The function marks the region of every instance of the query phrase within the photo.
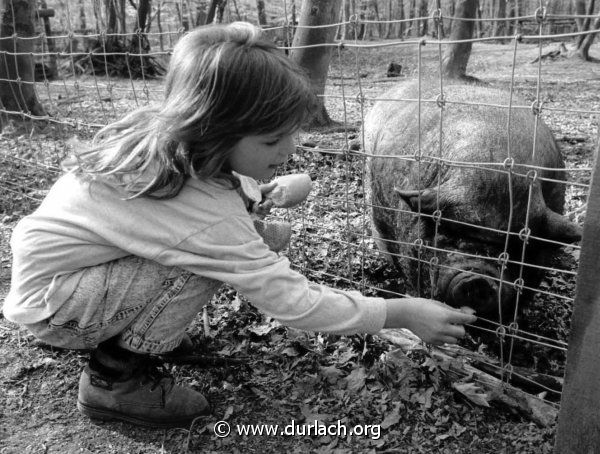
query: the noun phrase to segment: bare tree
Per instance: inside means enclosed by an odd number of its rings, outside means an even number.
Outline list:
[[[331,57],[332,47],[324,45],[334,41],[336,26],[317,28],[312,27],[336,23],[340,10],[341,0],[303,0],[299,24],[294,37],[291,56],[294,61],[307,70],[312,84],[314,93],[319,97],[320,103],[319,111],[313,118],[311,126],[327,126],[333,123],[325,107],[322,96],[324,92]],[[306,47],[319,44],[324,46]]]
[[[594,14],[595,4],[595,0],[589,0],[586,8],[586,0],[574,0],[576,12],[579,15],[587,15],[587,17],[578,19],[576,21],[579,32],[598,31],[600,28],[600,16],[596,17],[592,24],[592,17]],[[578,35],[574,48],[570,51],[570,55],[575,55],[586,61],[594,60],[589,56],[589,50],[595,38],[596,33]]]
[[[444,75],[449,78],[469,80],[475,80],[471,77],[466,75],[466,70],[472,47],[472,42],[456,42],[447,46],[442,59],[442,70]],[[458,0],[456,7],[455,19],[453,22],[450,37],[450,41],[454,41],[467,40],[473,38],[474,24],[473,20],[476,14],[477,0]]]
[[[583,34],[577,36],[573,45],[568,47],[563,43],[541,55],[541,59],[563,57],[575,57],[587,61],[598,61],[598,59],[594,58],[589,55],[590,48],[597,34],[600,33],[600,15],[593,16],[596,5],[595,0],[575,0],[569,5],[574,7],[576,15],[586,17],[577,17],[575,21],[578,31]],[[539,61],[537,57],[533,62]]]
[[[147,35],[152,19],[151,0],[140,0],[136,2],[129,0],[130,5],[137,10],[137,23],[134,27],[133,33],[128,32],[125,9],[127,0],[104,0],[104,19],[100,14],[96,16],[96,29],[100,29],[103,24],[106,28],[106,33],[101,33],[98,38],[88,40],[86,45],[85,54],[81,56],[74,56],[73,70],[99,75],[104,74],[131,78],[156,77],[163,75],[165,70],[160,60],[149,54],[151,47]],[[162,2],[158,6],[159,11],[161,7]]]
[[[264,0],[256,0],[258,16],[258,21],[261,26],[265,26],[267,23],[267,19],[265,9],[265,4]]]
[[[148,52],[150,49],[150,44],[147,37],[147,30],[149,29],[149,25],[151,6],[151,0],[139,0],[137,7],[137,28],[136,32],[132,37],[130,44],[130,48],[133,53],[139,53]]]
[[[506,0],[497,0],[496,9],[495,7],[494,16],[495,20],[493,24],[493,30],[492,32],[493,36],[501,36],[505,34],[507,30],[506,29],[506,22],[498,19],[504,19],[506,16]]]
[[[223,15],[225,6],[226,6],[227,0],[211,0],[208,10],[206,20],[206,24],[210,24],[216,21],[218,23],[222,22]]]
[[[34,39],[25,39],[34,36],[35,30],[33,17],[36,9],[36,0],[3,0],[1,4],[0,41],[0,99],[3,109],[15,112],[21,112],[41,116],[46,113],[39,101],[34,88],[34,64],[32,54],[34,50]]]

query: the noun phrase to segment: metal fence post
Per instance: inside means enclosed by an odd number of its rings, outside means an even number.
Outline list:
[[[567,358],[565,378],[557,427],[555,449],[555,454],[591,454],[600,452],[600,161],[598,157],[600,142],[596,151],[596,161],[588,201],[586,217],[584,226],[579,268]]]

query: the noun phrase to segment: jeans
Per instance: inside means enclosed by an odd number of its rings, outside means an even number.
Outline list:
[[[171,351],[179,345],[188,326],[220,287],[221,282],[195,275],[178,267],[166,267],[152,261],[134,256],[124,258],[77,271],[81,276],[77,289],[58,311],[49,318],[37,323],[25,325],[36,337],[53,346],[75,349],[93,349],[101,342],[115,337],[118,346],[134,352],[159,354]]]

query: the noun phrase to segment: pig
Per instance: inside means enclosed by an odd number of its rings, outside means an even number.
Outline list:
[[[367,154],[366,185],[367,200],[371,208],[373,235],[380,250],[384,251],[405,279],[409,293],[435,298],[455,307],[470,306],[481,319],[504,323],[512,322],[543,279],[543,266],[548,265],[561,243],[571,243],[581,240],[582,228],[562,216],[565,200],[564,161],[550,129],[538,118],[534,154],[534,133],[536,118],[531,109],[514,108],[528,105],[514,96],[512,102],[510,129],[508,125],[509,92],[480,85],[449,83],[443,87],[445,103],[439,96],[439,82],[421,82],[414,81],[396,86],[371,108],[363,122],[364,150]],[[419,134],[419,96],[421,97]]]

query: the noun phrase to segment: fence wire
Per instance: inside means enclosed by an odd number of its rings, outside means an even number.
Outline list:
[[[442,263],[440,256],[448,252],[440,243],[440,222],[454,223],[459,228],[475,227],[486,234],[501,235],[504,239],[498,256],[483,256],[474,251],[452,251],[463,260],[478,260],[500,268],[499,278],[475,272],[470,273],[496,282],[499,302],[507,288],[516,290],[515,310],[510,320],[488,320],[471,328],[473,334],[491,336],[498,362],[489,363],[507,383],[517,374],[512,366],[537,348],[564,362],[567,329],[554,335],[519,326],[524,308],[523,291],[533,292],[539,308],[551,303],[569,313],[572,302],[579,246],[544,239],[531,234],[532,187],[530,183],[524,223],[518,230],[500,230],[445,218],[439,200],[443,182],[436,181],[438,197],[434,214],[416,213],[397,207],[378,207],[369,202],[365,182],[369,160],[401,160],[415,163],[418,169],[427,164],[445,166],[451,170],[470,169],[505,175],[512,192],[512,182],[520,178],[565,185],[571,218],[583,221],[591,171],[590,158],[579,162],[567,159],[566,182],[538,175],[552,169],[527,163],[515,166],[510,147],[513,113],[519,110],[533,111],[536,119],[532,137],[536,144],[539,120],[548,119],[555,135],[566,117],[574,123],[585,117],[590,125],[600,112],[600,105],[550,106],[544,96],[547,78],[552,83],[553,65],[544,63],[542,45],[559,40],[572,39],[597,31],[546,34],[548,23],[554,20],[573,21],[596,16],[546,14],[542,5],[534,12],[510,19],[514,22],[532,22],[538,32],[455,41],[426,37],[402,39],[360,39],[357,32],[362,25],[416,24],[430,19],[437,26],[437,36],[442,36],[442,23],[459,19],[443,13],[439,5],[433,16],[396,20],[369,20],[355,16],[326,26],[349,30],[345,39],[321,45],[335,48],[324,102],[329,109],[338,113],[341,125],[328,132],[299,136],[299,154],[289,162],[286,171],[303,171],[322,176],[318,168],[327,167],[327,178],[315,182],[315,189],[302,209],[277,214],[294,222],[295,239],[288,253],[299,270],[319,281],[380,296],[406,296],[406,287],[378,252],[375,242],[397,243],[404,251],[416,247],[417,254],[394,254],[400,261],[417,263],[419,280],[424,268],[453,269],[452,264]],[[78,31],[70,24],[76,12],[67,0],[67,16],[55,23],[52,35],[43,30],[31,37],[12,36],[14,42],[34,41],[36,49],[28,54],[42,74],[34,81],[5,77],[0,80],[17,90],[31,84],[48,113],[44,116],[2,107],[3,129],[0,139],[0,210],[3,224],[10,226],[37,206],[60,173],[60,161],[79,145],[72,139],[89,140],[97,130],[137,106],[159,102],[163,94],[161,80],[146,73],[145,59],[151,57],[166,65],[174,43],[186,32],[183,14],[166,1],[162,16],[169,16],[167,31],[152,28],[146,33],[152,49],[138,52],[110,52],[105,45],[110,38],[130,40],[139,33],[109,33],[105,30]],[[499,50],[511,58],[510,74],[501,74],[498,82],[507,90],[506,104],[474,103],[448,97],[441,67],[444,47],[457,42],[476,44],[510,43]],[[421,112],[427,105],[440,106],[438,150],[424,150],[420,139],[415,153],[392,155],[374,155],[366,152],[360,125],[371,106],[378,101],[418,104],[418,127],[421,132]],[[445,108],[454,105],[470,105],[504,112],[508,148],[504,162],[475,162],[450,159],[444,155]],[[438,79],[439,97],[402,99],[382,96],[391,83],[404,82],[383,77],[364,77],[371,70],[372,52],[380,52],[383,60],[400,51],[408,60],[410,78],[422,81],[433,74]],[[433,240],[427,243],[420,232],[416,241],[382,239],[372,230],[370,212],[375,207],[434,222]],[[565,247],[558,260],[548,264],[527,264],[528,245],[532,240]],[[266,33],[278,41],[282,50],[293,50],[290,37],[299,25],[290,23],[291,5],[283,1],[283,18],[278,26],[265,27]],[[538,47],[535,76],[527,78],[516,73],[531,45]],[[526,269],[544,271],[546,278],[539,286],[531,287],[522,279]],[[126,63],[125,77],[111,77],[109,60],[120,56]],[[523,245],[518,256],[509,256],[509,240],[520,237]],[[561,392],[537,383],[548,395],[548,402],[556,406]],[[594,141],[595,131],[587,131],[574,138],[582,143]],[[516,280],[509,281],[505,272],[508,266],[519,269]],[[514,194],[509,193],[509,225],[515,210]],[[527,105],[514,101],[525,93],[532,102]],[[79,50],[87,42],[100,43],[100,47]],[[103,72],[96,70],[97,57],[104,60]],[[5,59],[16,57],[23,52],[4,52]],[[416,288],[425,288],[432,283],[419,281]],[[495,19],[475,18],[475,22],[489,22]],[[131,68],[139,64],[139,77]],[[532,161],[537,151],[534,145]]]

